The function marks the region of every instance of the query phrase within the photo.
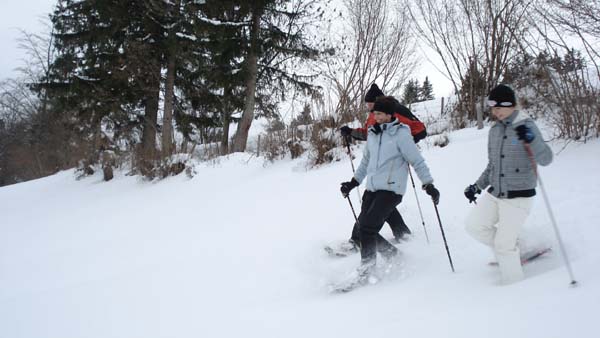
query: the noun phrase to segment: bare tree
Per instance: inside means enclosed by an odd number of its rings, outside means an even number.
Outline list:
[[[410,10],[412,20],[416,22],[415,29],[424,42],[441,58],[443,67],[448,78],[452,81],[455,92],[459,94],[461,104],[458,109],[470,118],[477,117],[479,127],[482,128],[482,113],[484,109],[482,98],[491,88],[500,81],[503,73],[512,59],[520,52],[515,43],[528,30],[527,19],[532,1],[503,0],[420,0],[414,2]],[[478,82],[473,82],[478,76],[482,77],[485,87],[481,88]],[[478,101],[480,106],[476,107]]]
[[[385,93],[392,94],[398,92],[403,82],[407,80],[417,64],[415,40],[410,31],[410,21],[405,9],[401,3],[394,8],[391,1],[383,0],[368,1],[352,0],[346,0],[345,19],[344,24],[345,28],[338,37],[344,48],[327,60],[325,73],[327,80],[331,84],[330,103],[331,109],[335,115],[346,121],[352,120],[360,116],[363,97],[370,84],[376,81]]]
[[[600,67],[599,63],[600,55],[600,0],[572,0],[568,1],[560,0],[548,0],[549,6],[541,7],[540,10],[546,19],[558,27],[562,33],[566,33],[579,39],[581,42],[590,60],[594,65],[598,78],[600,78]]]
[[[31,89],[30,85],[22,79],[8,79],[0,82],[0,118],[7,122],[13,122],[25,120],[33,116],[38,111],[39,105],[39,99],[35,93]]]
[[[527,17],[530,13],[531,5],[533,1],[497,1],[488,0],[484,1],[470,1],[470,4],[465,6],[472,6],[473,18],[474,18],[477,41],[479,41],[484,58],[480,63],[483,69],[487,70],[486,81],[487,79],[488,90],[499,82],[502,74],[509,62],[519,51],[516,47],[517,40],[522,38],[529,27]],[[485,13],[485,15],[476,15],[481,12]]]
[[[546,115],[554,127],[558,137],[584,141],[593,136],[598,137],[600,122],[600,89],[590,84],[590,75],[585,67],[566,72],[554,72],[549,75],[551,86],[551,90],[546,99],[559,109]]]
[[[538,55],[537,81],[530,81],[527,86],[533,88],[537,96],[545,99],[545,116],[553,126],[558,137],[585,141],[594,135],[597,137],[600,131],[600,71],[598,63],[598,43],[600,39],[600,1],[570,1],[550,0],[545,6],[535,5],[536,10],[529,18],[531,26],[535,27],[535,31],[519,44],[519,48],[530,55]],[[575,49],[574,44],[578,39],[588,58],[582,57]],[[540,59],[544,55],[548,60]]]
[[[68,150],[63,148],[61,143],[65,138],[66,132],[61,127],[61,121],[49,114],[49,101],[45,85],[56,53],[52,39],[52,33],[47,25],[48,33],[37,34],[21,30],[21,35],[18,40],[19,46],[25,55],[19,68],[17,77],[0,82],[0,119],[2,127],[0,131],[0,185],[36,178],[50,174],[67,166],[68,158]],[[63,149],[59,154],[56,149]]]
[[[40,20],[48,33],[42,34],[32,33],[24,30],[20,30],[21,36],[18,40],[18,47],[25,52],[25,57],[21,60],[23,65],[17,68],[20,75],[19,81],[23,82],[29,85],[31,90],[35,84],[38,92],[39,101],[39,105],[35,110],[44,113],[48,110],[48,95],[44,85],[48,80],[52,65],[57,53],[53,39],[54,30],[47,20]],[[32,90],[30,94],[35,94]]]
[[[22,65],[17,68],[18,73],[18,77],[4,80],[0,84],[0,118],[9,125],[13,125],[31,119],[37,113],[45,109],[46,101],[46,95],[43,88],[41,88],[43,100],[40,100],[40,95],[33,90],[33,86],[43,81],[47,76],[50,70],[50,66],[54,58],[55,50],[52,45],[52,32],[44,35],[28,32],[24,30],[20,30],[20,36],[18,39],[18,47],[24,52],[25,56],[22,60]]]

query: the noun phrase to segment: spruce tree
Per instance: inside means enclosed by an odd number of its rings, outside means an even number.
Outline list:
[[[316,88],[309,82],[314,77],[298,74],[298,64],[304,60],[314,59],[320,52],[308,42],[310,37],[306,36],[306,20],[319,11],[308,8],[315,1],[309,0],[296,1],[294,6],[288,6],[293,2],[284,0],[252,1],[227,0],[210,2],[199,6],[196,14],[188,13],[195,23],[188,34],[195,40],[190,46],[188,53],[194,53],[196,58],[186,57],[178,71],[176,83],[181,90],[184,105],[190,109],[183,109],[175,114],[179,130],[190,137],[196,131],[210,125],[223,127],[223,135],[221,142],[223,152],[243,151],[246,145],[247,133],[255,116],[274,116],[277,112],[277,104],[292,90],[299,90],[307,94],[316,94]],[[233,147],[229,147],[229,124],[236,121],[233,115],[241,115]]]
[[[407,106],[413,103],[418,102],[419,98],[419,91],[420,91],[418,82],[415,78],[415,80],[410,79],[408,82],[405,86],[404,89],[402,96],[402,104]]]
[[[248,134],[257,107],[262,114],[272,114],[279,98],[284,99],[292,91],[300,91],[308,95],[313,95],[317,93],[316,87],[310,83],[316,76],[301,74],[298,65],[314,59],[321,53],[318,44],[321,40],[307,34],[307,25],[322,14],[322,9],[314,6],[317,2],[313,0],[263,0],[247,2],[249,7],[250,27],[246,32],[247,46],[244,67],[246,77],[245,108],[236,135],[234,151],[245,151]]]
[[[46,82],[55,110],[67,116],[73,130],[77,130],[88,138],[92,163],[100,151],[95,141],[106,131],[112,131],[113,143],[137,143],[138,167],[144,175],[151,175],[157,158],[156,134],[162,131],[162,156],[169,156],[173,151],[172,118],[186,139],[191,139],[195,133],[205,134],[206,129],[220,127],[222,152],[229,152],[229,124],[241,115],[234,149],[241,152],[246,148],[247,132],[255,115],[276,115],[277,105],[292,89],[315,95],[317,89],[310,83],[313,77],[297,73],[299,62],[313,59],[320,54],[310,37],[306,36],[307,19],[320,11],[311,9],[312,0],[291,1],[285,0],[264,0],[251,2],[234,0],[204,2],[191,0],[134,0],[130,1],[76,0],[59,0],[52,18],[59,55]],[[165,95],[162,128],[158,123],[160,90],[164,83]]]
[[[245,76],[243,64],[246,46],[243,35],[247,22],[247,8],[239,5],[239,1],[226,0],[209,2],[196,8],[189,7],[186,13],[188,18],[186,22],[191,23],[180,36],[189,40],[181,55],[183,60],[178,67],[176,83],[182,94],[182,109],[175,115],[178,128],[188,139],[199,130],[202,134],[204,129],[218,127],[222,128],[221,147],[222,153],[229,153],[229,127],[231,122],[235,122],[233,115],[242,111],[244,106],[244,86]]]
[[[426,77],[420,89],[419,101],[425,101],[432,100],[434,99],[433,90],[431,82],[429,82],[428,77]]]
[[[126,63],[126,52],[128,45],[128,6],[121,2],[60,0],[51,18],[55,34],[55,43],[59,54],[52,67],[52,71],[46,81],[49,94],[54,104],[55,111],[60,114],[67,115],[67,120],[71,121],[71,125],[66,127],[79,131],[83,139],[88,139],[88,155],[93,162],[96,154],[94,147],[93,140],[98,137],[101,122],[107,118],[115,118],[123,113],[125,107],[135,104],[133,87],[129,86],[130,80]],[[115,120],[113,125],[119,125],[125,122]]]
[[[53,72],[50,76],[50,86],[53,90],[53,97],[65,110],[73,115],[74,126],[89,136],[91,162],[95,161],[98,153],[97,141],[103,128],[113,129],[115,136],[130,137],[132,128],[141,128],[141,144],[138,164],[143,174],[150,174],[155,160],[157,120],[164,46],[164,29],[161,23],[161,14],[164,10],[165,2],[156,0],[151,1],[137,0],[133,1],[71,0],[59,0],[52,18],[59,55],[53,66]]]

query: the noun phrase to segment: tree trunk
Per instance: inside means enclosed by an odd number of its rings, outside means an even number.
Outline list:
[[[167,67],[167,71],[165,88],[164,109],[162,133],[162,156],[165,158],[173,154],[173,133],[172,124],[174,100],[175,63],[175,55],[171,53],[169,56]]]
[[[247,59],[248,77],[246,83],[246,94],[244,111],[238,125],[233,147],[233,152],[241,152],[245,151],[248,137],[248,133],[254,118],[255,100],[256,87],[258,71],[258,58],[257,54],[258,36],[260,25],[260,19],[262,15],[262,9],[254,11],[252,18],[252,27],[249,54]]]
[[[174,95],[174,85],[176,73],[176,58],[175,37],[176,29],[171,27],[168,38],[169,40],[167,55],[167,70],[165,88],[165,90],[162,136],[162,153],[163,159],[173,154],[173,148],[174,146],[172,122],[173,117]],[[174,6],[172,14],[175,22],[179,19],[181,0],[176,0]]]
[[[231,113],[228,111],[224,111],[226,112],[223,112],[222,120],[223,132],[221,142],[221,155],[224,155],[229,153],[229,132],[231,120]]]
[[[145,111],[143,126],[142,139],[141,156],[139,164],[143,175],[148,176],[153,168],[156,152],[156,127],[159,104],[160,88],[160,63],[157,61],[153,61],[155,62],[153,74],[149,75],[149,76],[153,77],[148,83],[145,93],[144,103]]]

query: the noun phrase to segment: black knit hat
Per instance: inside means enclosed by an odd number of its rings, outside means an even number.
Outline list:
[[[488,97],[488,105],[492,107],[512,107],[516,106],[516,99],[514,91],[509,87],[505,85],[501,84],[491,90]]]
[[[381,96],[376,99],[374,104],[373,111],[377,111],[392,115],[396,112],[397,105],[397,101],[392,97],[386,96]]]
[[[384,96],[384,94],[378,86],[374,83],[373,83],[370,88],[367,92],[365,96],[365,102],[375,102],[376,98],[382,96]]]

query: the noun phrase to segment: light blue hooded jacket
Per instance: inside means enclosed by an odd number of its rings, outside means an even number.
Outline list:
[[[433,183],[433,179],[423,157],[414,142],[410,132],[410,128],[394,119],[390,122],[381,125],[381,132],[377,134],[373,125],[369,128],[367,142],[360,165],[356,171],[354,178],[360,183],[367,177],[366,189],[373,192],[380,190],[390,191],[403,196],[406,190],[409,164],[414,168],[422,184]]]

